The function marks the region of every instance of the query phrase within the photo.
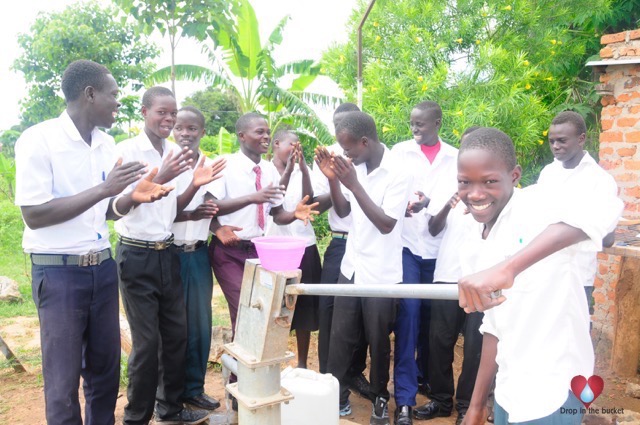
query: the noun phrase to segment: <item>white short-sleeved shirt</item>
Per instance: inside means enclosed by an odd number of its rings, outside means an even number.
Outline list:
[[[90,146],[83,140],[66,110],[58,117],[33,126],[23,132],[15,145],[16,161],[16,189],[15,204],[19,206],[31,206],[44,204],[54,199],[72,196],[89,189],[103,182],[116,163],[117,158],[113,138],[95,127],[91,134],[92,142]],[[102,250],[109,247],[109,232],[106,222],[106,213],[110,199],[104,199],[79,215],[65,222],[35,230],[25,226],[23,237],[23,247],[26,253],[58,253],[81,255],[93,250]]]
[[[538,179],[538,184],[543,185],[547,190],[556,192],[556,196],[568,193],[581,193],[585,196],[595,200],[610,196],[617,196],[618,188],[614,178],[598,165],[586,150],[580,162],[573,170],[564,168],[561,161],[555,160],[543,168]],[[597,251],[591,252],[581,252],[576,258],[575,268],[581,272],[584,286],[593,286],[595,276],[597,268]],[[586,210],[580,214],[589,214],[591,210]]]
[[[267,228],[265,234],[269,236],[292,236],[306,238],[306,247],[311,246],[316,244],[316,236],[311,221],[306,224],[300,220],[295,220],[291,223],[287,225],[278,225],[273,222],[273,217],[269,216],[267,224]],[[292,173],[290,179],[282,204],[284,209],[290,211],[294,211],[297,205],[302,200],[303,187],[303,177],[298,165],[296,164]]]
[[[592,376],[594,357],[589,330],[588,308],[579,275],[572,266],[576,252],[600,247],[602,239],[615,226],[623,206],[619,199],[612,197],[598,202],[608,202],[610,207],[599,209],[589,216],[575,213],[593,202],[585,200],[554,198],[537,185],[522,190],[516,190],[509,202],[504,208],[486,239],[481,239],[483,225],[478,223],[461,250],[461,256],[464,275],[483,270],[506,259],[527,245],[549,225],[562,222],[583,230],[590,239],[557,252],[536,263],[516,277],[513,287],[502,291],[506,299],[501,305],[486,311],[480,331],[494,335],[498,340],[496,361],[498,365],[495,394],[496,401],[508,412],[510,421],[521,422],[537,419],[550,415],[565,402],[572,378],[577,375]]]
[[[270,184],[274,186],[279,186],[280,174],[272,163],[261,158],[258,165],[240,151],[226,157],[227,161],[223,177],[213,182],[211,186],[211,192],[217,200],[232,199],[256,193],[256,175],[253,168],[257,165],[261,168],[261,184],[263,188]],[[244,229],[235,233],[239,238],[245,240],[250,240],[255,237],[263,236],[264,232],[259,226],[257,218],[258,210],[257,204],[251,204],[241,209],[226,215],[219,216],[218,220],[221,225],[230,225],[240,227]],[[271,209],[282,204],[282,198],[273,203],[265,203],[263,209],[265,217],[264,223],[266,229],[267,218]]]
[[[434,282],[453,283],[457,283],[462,275],[460,256],[460,249],[469,233],[475,229],[476,222],[471,214],[464,214],[466,207],[463,202],[458,202],[455,208],[450,211],[447,217],[445,228],[441,232],[443,235],[436,262],[434,274]]]
[[[334,208],[332,206],[328,211],[328,222],[331,230],[338,232],[348,232],[351,225],[351,214],[350,214],[343,218],[339,217]],[[330,193],[329,182],[327,178],[318,167],[314,165],[312,172],[312,179],[314,194],[314,196],[318,196]],[[336,143],[326,148],[331,153],[343,156],[343,150],[339,143]],[[358,176],[366,175],[366,164],[360,164],[355,166]],[[349,191],[341,185],[344,194]]]
[[[212,219],[202,219],[197,221],[191,220],[178,222],[174,222],[172,226],[172,232],[174,235],[174,244],[179,246],[193,244],[199,241],[204,241],[208,240],[209,232],[209,226]],[[191,202],[185,207],[185,211],[190,211],[194,210],[205,201],[205,195],[210,192],[212,183],[199,187]],[[180,186],[186,189],[193,179],[194,169],[190,168],[178,177],[181,181]],[[205,160],[205,166],[210,166],[213,161],[207,157]],[[201,151],[199,155],[204,155]]]
[[[164,185],[176,187],[166,197],[151,203],[144,203],[137,206],[116,222],[114,228],[119,235],[130,238],[153,242],[165,240],[172,235],[172,228],[177,212],[177,196],[186,189],[181,183],[180,175]],[[162,158],[144,131],[135,137],[124,141],[116,145],[118,155],[122,157],[124,162],[135,161],[140,161],[148,164],[149,171],[156,167],[161,170],[163,161],[171,151],[174,156],[181,152],[180,146],[163,139],[163,153]],[[125,189],[125,193],[131,192],[139,182],[136,182]]]
[[[408,248],[412,253],[426,259],[435,259],[443,236],[442,232],[435,237],[430,235],[428,231],[428,223],[429,215],[436,215],[450,198],[457,190],[457,156],[458,150],[440,140],[441,146],[432,164],[422,151],[420,145],[412,139],[394,145],[391,152],[399,157],[404,168],[413,175],[413,185],[410,196],[410,201],[418,201],[415,191],[421,191],[431,200],[427,208],[415,214],[411,217],[404,217],[404,221],[402,237],[404,247]]]
[[[355,275],[354,284],[394,284],[402,281],[402,226],[410,191],[412,187],[412,176],[406,170],[402,163],[397,162],[386,146],[380,166],[363,177],[359,176],[359,180],[365,191],[376,205],[381,207],[386,215],[398,221],[391,232],[385,235],[378,230],[366,215],[353,195],[347,194],[351,207],[352,223],[347,241],[345,254],[341,264],[341,274],[350,279]]]

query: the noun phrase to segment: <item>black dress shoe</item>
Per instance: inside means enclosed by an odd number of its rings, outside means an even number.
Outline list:
[[[432,419],[436,417],[447,417],[451,416],[451,410],[444,410],[439,402],[431,401],[426,404],[413,410],[413,415],[415,419],[424,420]]]
[[[203,392],[202,394],[184,400],[184,402],[197,408],[211,411],[216,409],[220,406],[220,402],[214,398],[209,396]]]
[[[349,383],[349,389],[366,399],[371,400],[370,389],[370,384],[364,376],[363,374],[359,374],[352,378]]]
[[[411,406],[403,405],[405,406],[400,406],[396,409],[394,421],[395,425],[413,425],[412,408]]]
[[[181,411],[175,414],[162,418],[156,417],[155,421],[157,424],[170,425],[195,425],[200,424],[208,420],[209,416],[209,412],[204,410],[192,410],[182,409]]]

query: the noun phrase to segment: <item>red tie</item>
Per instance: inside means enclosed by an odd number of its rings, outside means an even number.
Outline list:
[[[264,214],[264,207],[262,203],[258,203],[257,206],[257,214],[258,224],[261,230],[264,230],[265,221]],[[255,166],[253,169],[256,175],[256,180],[255,184],[256,188],[256,191],[260,191],[262,189],[261,180],[261,169],[259,166]]]

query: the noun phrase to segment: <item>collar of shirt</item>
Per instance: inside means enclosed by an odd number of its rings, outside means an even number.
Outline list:
[[[67,110],[65,109],[59,117],[61,124],[62,128],[69,138],[72,143],[80,142],[86,144],[86,143],[80,134],[75,124],[69,115]],[[92,149],[96,149],[100,146],[105,142],[103,135],[97,127],[94,127],[91,134],[91,145],[86,145],[89,147]]]
[[[241,151],[239,151],[234,155],[237,155],[238,161],[242,170],[248,174],[253,174],[253,168],[257,165],[264,171],[264,164],[269,162],[261,158],[259,163],[256,163],[247,156]]]

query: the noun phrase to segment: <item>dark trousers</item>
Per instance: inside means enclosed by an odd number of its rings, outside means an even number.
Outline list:
[[[334,304],[334,296],[319,296],[319,324],[318,343],[319,369],[320,373],[326,373],[330,347],[330,341]],[[320,283],[337,283],[340,275],[340,267],[345,252],[347,239],[332,238],[325,252]],[[367,345],[365,340],[363,339],[356,350],[350,372],[347,372],[349,376],[353,377],[362,373],[366,367]]]
[[[48,425],[79,425],[83,424],[78,396],[79,381],[82,375],[85,400],[85,425],[113,425],[115,420],[114,414],[119,385],[120,355],[120,338],[118,306],[118,289],[116,263],[110,259],[97,266],[80,267],[76,266],[32,266],[32,295],[38,311],[40,326],[46,417]]]
[[[174,246],[161,250],[134,247],[117,243],[117,259],[122,297],[132,336],[132,349],[128,364],[128,373],[129,381],[127,391],[128,403],[125,407],[123,424],[128,425],[148,423],[153,413],[155,403],[158,416],[162,418],[175,414],[182,410],[181,396],[184,388],[187,331],[186,312],[180,275],[180,261]]]
[[[468,409],[470,400],[472,395],[479,366],[482,347],[482,335],[479,330],[484,314],[479,312],[466,314],[456,300],[432,300],[431,307],[431,325],[429,339],[429,367],[428,372],[432,394],[431,399],[441,404],[443,410],[451,411],[453,407],[454,383],[452,363],[454,359],[454,349],[461,327],[463,331],[464,342],[462,370],[458,380],[457,388],[455,392],[457,411],[464,413]]]
[[[419,361],[416,357],[416,351],[421,353],[420,358],[424,360],[428,345],[429,320],[423,320],[424,316],[428,319],[430,312],[431,300],[411,299],[399,299],[394,332],[395,336],[394,357],[394,394],[397,406],[407,405],[415,406],[420,372]],[[433,282],[433,275],[435,267],[435,259],[423,259],[419,256],[412,254],[408,248],[403,248],[403,284],[429,283]],[[423,370],[422,375],[424,380],[426,374]]]
[[[211,343],[212,321],[212,305],[213,277],[209,260],[207,247],[204,246],[192,252],[179,252],[187,320],[187,342],[185,380],[183,398],[191,398],[204,393],[204,385],[208,362]]]
[[[217,238],[213,237],[209,249],[209,257],[213,271],[228,304],[233,333],[235,334],[236,321],[245,263],[246,259],[258,258],[254,245],[248,241],[244,241],[240,246],[226,246],[220,242]]]
[[[395,300],[383,298],[335,297],[333,317],[330,342],[331,348],[328,361],[328,372],[337,378],[340,384],[340,404],[346,404],[349,394],[349,378],[348,374],[360,343],[363,338],[369,344],[371,361],[370,368],[370,397],[373,401],[378,395],[389,399],[388,388],[391,346],[389,336],[392,331],[395,313]],[[354,283],[341,274],[338,283]]]

